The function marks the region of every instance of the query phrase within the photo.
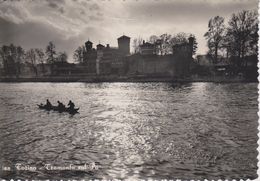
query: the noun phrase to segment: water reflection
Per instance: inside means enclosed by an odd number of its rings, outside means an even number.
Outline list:
[[[22,172],[13,172],[11,176],[5,173],[0,173],[5,178],[26,178],[31,177],[60,179],[65,177],[78,179],[85,178],[98,178],[102,179],[113,178],[131,179],[150,178],[156,179],[161,178],[203,179],[236,178],[256,178],[257,118],[257,84],[225,84],[203,83],[176,84],[160,83],[101,83],[95,84],[73,83],[22,83],[20,84],[1,84],[0,95],[0,131],[0,142],[1,156],[1,163],[10,163],[23,162],[38,165],[43,165],[47,163],[56,165],[73,164],[81,164],[95,162],[101,166],[98,171],[81,172],[55,171],[50,172],[40,170],[34,173]],[[76,107],[80,107],[80,113],[73,116],[65,113],[49,112],[37,109],[36,104],[48,99],[54,102],[58,99],[64,103],[71,99],[76,103]]]

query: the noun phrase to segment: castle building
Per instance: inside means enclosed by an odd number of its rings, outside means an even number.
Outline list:
[[[96,69],[96,74],[99,75],[103,75],[118,74],[122,68],[123,64],[123,57],[124,57],[130,54],[130,38],[124,35],[118,38],[118,48],[116,47],[110,47],[109,43],[105,46],[101,44],[98,44],[97,47]]]
[[[193,53],[194,37],[189,37],[187,43],[184,43],[175,45],[172,47],[173,51],[173,56],[174,56],[176,60],[175,59],[176,73],[181,77],[183,77],[189,75],[190,71],[190,67],[192,59],[193,59],[192,57]]]
[[[130,37],[123,35],[117,39],[118,41],[118,47],[112,47],[108,44],[105,46],[99,43],[94,49],[92,42],[88,40],[85,44],[85,51],[84,60],[86,68],[86,72],[89,74],[98,75],[115,75],[132,74],[136,74],[158,76],[174,76],[181,77],[188,76],[189,74],[190,65],[192,60],[194,37],[189,37],[187,42],[180,44],[174,45],[172,48],[172,54],[164,55],[163,56],[160,54],[161,42],[155,42],[154,44],[144,41],[140,46],[140,53],[138,54],[130,55]]]
[[[130,54],[130,37],[124,35],[122,36],[117,39],[118,40],[118,44],[119,52],[123,55],[121,56],[126,56]]]
[[[193,51],[194,38],[193,37],[189,37],[188,39],[188,43],[177,44],[172,47],[173,49],[173,55],[182,55],[187,57],[191,57],[193,52]]]
[[[105,46],[99,43],[96,47],[98,51],[99,50],[103,50],[105,47]]]
[[[103,56],[103,51],[102,50],[104,46],[100,44],[98,45],[97,46],[97,51],[96,66],[96,74],[99,75],[100,73],[100,62]]]
[[[118,48],[114,47],[110,47],[108,43],[106,46],[106,47],[100,44],[98,45],[97,46],[97,52],[96,67],[96,71],[98,75],[103,74],[101,75],[113,74],[117,74],[118,72],[118,70],[117,70],[120,57],[122,57],[122,55]]]
[[[95,70],[96,64],[97,52],[95,48],[93,48],[93,44],[92,42],[88,40],[89,41],[85,42],[85,49],[83,55],[83,63],[85,67],[86,70],[85,70],[87,73],[94,74],[96,73],[96,68]]]
[[[156,42],[153,44],[144,41],[139,47],[140,49],[140,53],[131,55],[132,56],[127,57],[127,65],[126,69],[128,75],[133,75],[153,77],[172,77],[181,78],[189,76],[190,71],[190,67],[192,60],[194,38],[190,37],[187,42],[180,44],[174,45],[172,48],[172,53],[163,56],[160,52],[161,46],[161,42]]]
[[[145,42],[143,39],[143,43],[144,44],[140,45],[140,53],[143,55],[152,55],[156,53],[155,50],[155,45],[148,42]]]
[[[92,50],[92,46],[94,44],[92,42],[88,40],[85,44],[86,51],[88,52]]]

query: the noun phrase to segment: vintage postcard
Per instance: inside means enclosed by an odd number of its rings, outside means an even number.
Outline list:
[[[258,76],[258,0],[67,0],[0,0],[0,181],[19,180],[86,180],[108,180],[205,180],[254,180],[258,178]]]

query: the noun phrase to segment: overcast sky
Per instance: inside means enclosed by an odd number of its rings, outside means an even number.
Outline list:
[[[58,51],[65,51],[72,57],[73,52],[79,45],[83,45],[89,38],[95,45],[99,43],[117,46],[117,38],[124,34],[132,38],[139,37],[146,39],[151,35],[160,35],[164,33],[175,34],[179,32],[192,33],[196,36],[198,43],[198,50],[197,54],[204,54],[207,50],[206,41],[203,36],[207,29],[208,20],[217,15],[223,16],[227,22],[232,13],[235,13],[243,9],[248,10],[257,9],[258,4],[258,0],[95,0],[34,0],[6,1],[0,0],[0,45],[12,43],[18,45],[20,45],[26,49],[33,48],[45,48],[49,41],[53,41]]]

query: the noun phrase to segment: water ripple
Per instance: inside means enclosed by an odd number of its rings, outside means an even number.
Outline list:
[[[38,170],[34,172],[22,172],[14,171],[10,173],[0,172],[0,177],[8,179],[13,178],[36,178],[40,179],[47,178],[59,179],[63,178],[86,179],[98,178],[103,179],[113,178],[130,179],[160,179],[164,178],[197,179],[252,179],[256,178],[257,162],[257,105],[257,84],[225,84],[203,83],[176,84],[162,83],[102,83],[96,84],[74,83],[19,83],[9,84],[1,83],[0,94],[0,150],[0,163],[14,164],[18,162],[40,166],[47,163],[61,166],[71,164],[82,164],[96,162],[101,168],[96,171],[54,171]],[[37,104],[49,98],[54,103],[59,100],[65,103],[71,99],[80,107],[80,113],[73,116],[64,113],[60,114],[52,111],[48,112],[37,109]]]

